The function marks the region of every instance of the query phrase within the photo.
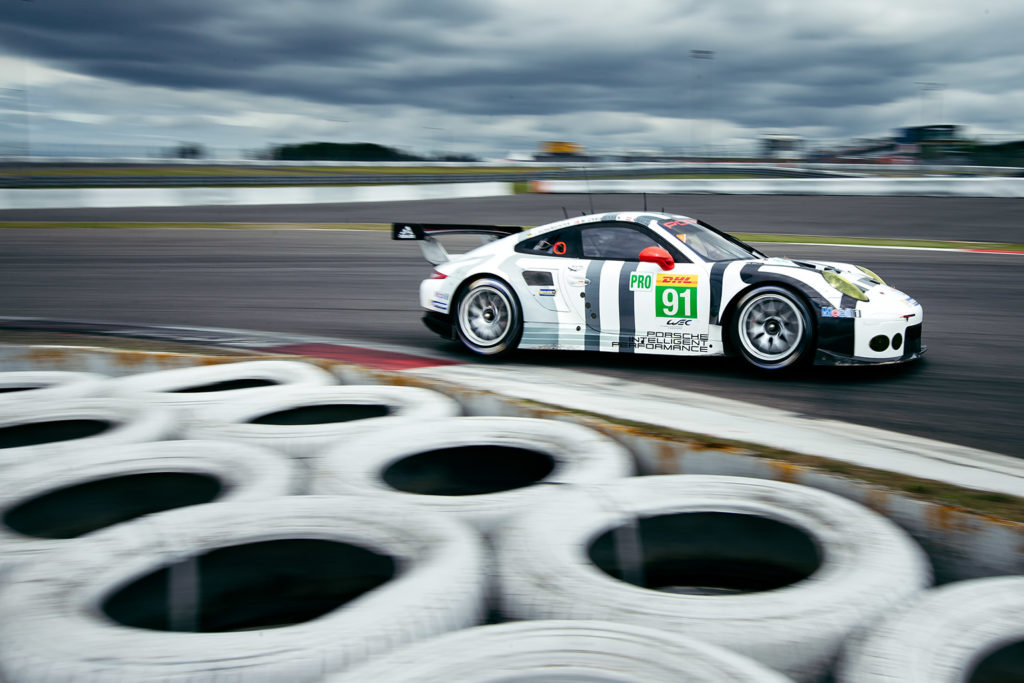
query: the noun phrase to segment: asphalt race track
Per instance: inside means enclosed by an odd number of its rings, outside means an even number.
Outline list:
[[[321,335],[421,348],[469,362],[483,362],[427,331],[420,323],[415,286],[430,270],[414,244],[392,242],[384,232],[296,230],[111,230],[0,229],[0,315],[249,329]],[[777,245],[767,245],[769,254],[848,261],[865,265],[922,302],[926,312],[924,343],[930,347],[923,361],[893,368],[816,368],[785,382],[752,375],[733,360],[617,356],[609,354],[522,352],[508,364],[554,365],[750,401],[814,416],[859,423],[1023,457],[1024,365],[1021,361],[1024,255]],[[647,207],[689,213],[731,231],[1024,242],[1023,201],[997,199],[804,197],[650,196]],[[490,199],[312,206],[0,211],[0,220],[316,222],[383,222],[403,220],[537,224],[561,218],[563,205],[571,212],[642,208],[642,199],[634,196],[517,196]]]

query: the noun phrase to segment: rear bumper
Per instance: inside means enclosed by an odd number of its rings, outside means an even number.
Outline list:
[[[450,314],[445,314],[434,311],[426,311],[422,318],[424,325],[433,332],[446,339],[454,339],[452,319]]]

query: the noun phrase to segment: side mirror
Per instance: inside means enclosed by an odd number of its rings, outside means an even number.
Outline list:
[[[675,264],[674,260],[667,250],[661,247],[655,246],[651,246],[643,249],[639,255],[640,262],[648,262],[657,264],[663,270],[671,270]]]

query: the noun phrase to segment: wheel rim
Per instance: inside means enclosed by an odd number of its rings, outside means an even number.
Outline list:
[[[773,294],[764,294],[754,298],[745,305],[740,313],[739,327],[741,344],[749,355],[761,361],[772,362],[783,360],[795,352],[801,345],[804,334],[804,322],[800,311],[792,300],[784,296]]]
[[[512,304],[502,292],[488,286],[475,289],[467,294],[460,307],[459,316],[460,327],[467,339],[473,344],[484,347],[498,344],[507,336],[512,324]]]

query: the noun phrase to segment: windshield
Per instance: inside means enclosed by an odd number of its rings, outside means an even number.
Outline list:
[[[735,238],[722,232],[703,222],[690,218],[679,217],[660,221],[662,226],[697,254],[705,261],[712,262],[758,258],[764,258],[764,254]]]

